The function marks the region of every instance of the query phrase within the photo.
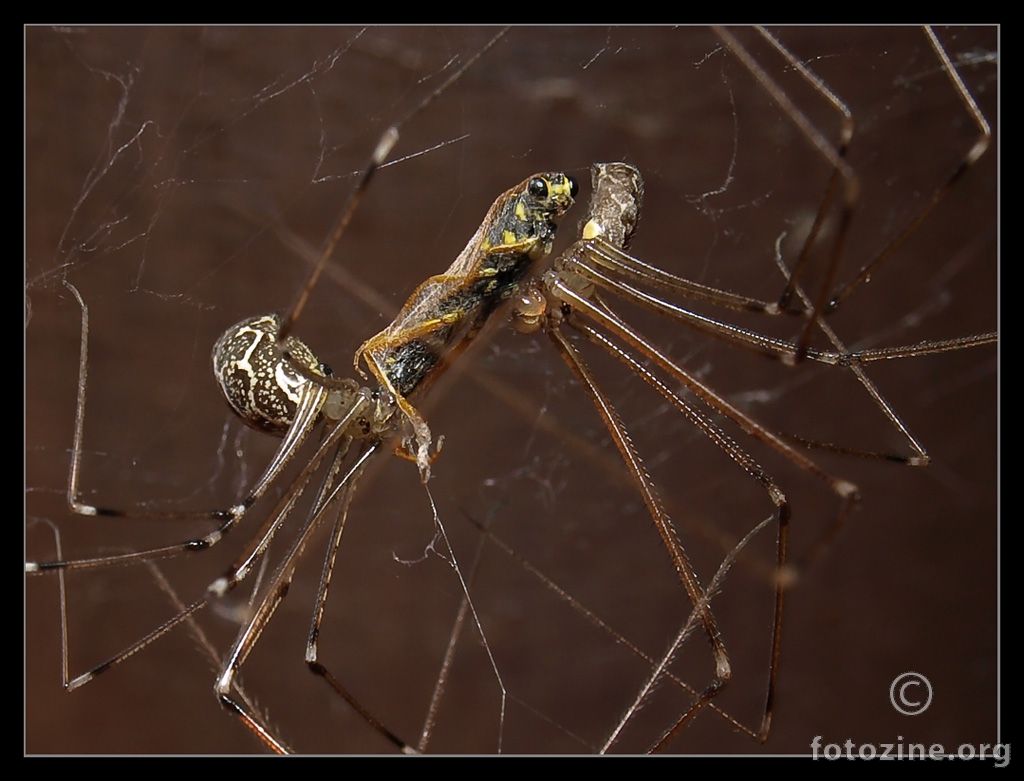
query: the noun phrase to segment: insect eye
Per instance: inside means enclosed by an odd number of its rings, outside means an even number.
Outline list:
[[[535,177],[529,183],[527,188],[530,195],[537,200],[542,200],[547,198],[549,193],[547,183],[543,178]]]
[[[570,186],[570,193],[572,198],[575,199],[579,192],[579,186],[578,182],[574,178],[570,176],[566,176]]]

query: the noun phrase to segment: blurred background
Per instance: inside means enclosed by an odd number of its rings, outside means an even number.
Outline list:
[[[82,483],[84,502],[159,510],[227,507],[258,477],[277,444],[235,423],[211,382],[209,351],[222,330],[247,316],[289,307],[379,135],[488,42],[496,30],[467,28],[28,28],[26,33],[26,559],[53,559],[53,523],[70,558],[164,545],[206,532],[203,523],[75,518],[64,499],[74,426],[80,314],[63,278],[81,290],[92,318]],[[513,28],[452,87],[405,126],[390,165],[379,173],[296,331],[338,375],[348,376],[355,347],[383,328],[422,279],[449,266],[498,194],[537,171],[566,170],[584,184],[579,206],[563,222],[558,250],[570,244],[585,210],[591,162],[625,160],[640,167],[648,186],[634,254],[679,276],[771,301],[783,289],[774,247],[790,262],[826,191],[830,167],[713,33],[702,28]],[[500,326],[418,404],[445,445],[428,486],[486,636],[466,626],[425,749],[434,752],[587,753],[598,749],[640,689],[650,668],[622,640],[658,659],[690,610],[652,523],[597,416],[544,336],[522,336]],[[997,349],[990,347],[869,366],[866,372],[934,461],[928,469],[816,452],[816,462],[861,487],[862,506],[787,598],[772,734],[762,747],[723,717],[705,711],[667,749],[687,753],[805,753],[816,734],[827,742],[993,743],[996,733]],[[346,527],[321,640],[322,660],[368,709],[411,744],[419,743],[463,593],[413,465],[382,456],[364,476]],[[856,132],[849,156],[862,190],[839,276],[844,279],[886,246],[949,177],[978,133],[922,31],[915,28],[782,28],[776,36],[852,108]],[[212,696],[216,664],[180,629],[72,694],[61,687],[60,610],[56,577],[25,582],[25,748],[28,753],[257,753],[263,748]],[[900,345],[997,329],[997,138],[932,215],[830,321],[850,348]],[[700,577],[707,583],[732,544],[773,511],[763,490],[652,391],[609,359],[585,351],[645,459]],[[871,451],[909,455],[909,447],[849,372],[804,364],[794,371],[623,306],[623,313],[674,359],[774,430]],[[306,668],[302,657],[327,535],[309,547],[288,597],[244,668],[241,678],[283,739],[300,752],[389,752],[391,747]],[[69,575],[69,659],[72,676],[94,667],[170,617],[175,609],[144,566]],[[774,556],[774,527],[758,536],[713,603],[735,676],[715,704],[756,732],[763,711],[771,642],[772,590],[763,573]],[[807,552],[835,520],[840,503],[823,485],[733,427],[727,430],[775,477],[791,502],[794,557]],[[936,32],[993,128],[997,128],[998,46],[996,28],[941,28]],[[270,496],[214,551],[160,564],[181,600],[194,601],[235,556],[273,503]],[[741,39],[826,139],[838,139],[837,113],[753,32],[740,30]],[[663,681],[611,750],[643,752],[687,709],[686,693]],[[911,719],[889,703],[889,683],[910,669],[928,676],[936,692],[930,710]],[[707,642],[697,635],[684,647],[671,670],[699,689],[713,672]],[[238,630],[224,610],[206,610],[199,623],[223,653]],[[705,309],[699,311],[782,338],[794,337],[796,321],[768,322]],[[533,574],[533,567],[578,602],[569,603]],[[600,617],[617,635],[595,627],[578,605]],[[513,554],[479,533],[485,523]]]

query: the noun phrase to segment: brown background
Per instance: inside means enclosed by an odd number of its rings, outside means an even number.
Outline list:
[[[209,379],[209,348],[223,328],[248,315],[286,307],[304,280],[305,261],[281,240],[318,246],[381,131],[487,41],[493,31],[467,29],[118,29],[27,29],[26,458],[27,558],[51,558],[52,537],[40,517],[59,525],[67,556],[147,547],[200,534],[203,524],[89,520],[69,515],[63,497],[74,419],[79,313],[61,278],[80,288],[93,316],[83,483],[88,502],[164,509],[226,506],[257,475],[274,447],[231,422]],[[357,345],[380,328],[421,279],[448,266],[497,194],[537,170],[566,170],[587,183],[590,162],[626,159],[642,168],[649,188],[635,254],[691,279],[770,299],[781,287],[771,256],[776,237],[809,221],[828,179],[828,167],[711,33],[697,29],[517,29],[404,131],[394,159],[442,146],[382,171],[343,245],[298,331],[341,375]],[[996,741],[996,348],[873,366],[870,374],[935,460],[928,470],[820,455],[822,465],[862,486],[864,506],[790,597],[773,733],[763,749],[708,712],[670,746],[680,752],[805,752],[815,734],[827,742],[979,743]],[[433,430],[447,437],[430,489],[466,573],[479,537],[465,518],[488,522],[520,554],[648,653],[659,656],[688,611],[652,524],[619,470],[599,422],[545,341],[501,330],[424,404]],[[644,679],[644,666],[489,543],[471,592],[508,696],[502,733],[500,688],[474,631],[464,636],[428,750],[487,752],[508,752],[595,751]],[[385,458],[357,497],[339,558],[322,646],[330,667],[371,710],[409,741],[417,741],[461,593],[452,569],[434,554],[414,565],[434,536],[428,501],[410,464]],[[779,37],[851,105],[858,128],[851,159],[864,184],[845,263],[847,271],[882,247],[947,176],[973,139],[973,128],[919,29],[780,29]],[[74,694],[61,691],[56,580],[37,578],[26,582],[26,748],[28,752],[255,752],[261,748],[213,699],[213,666],[184,632],[175,632]],[[996,156],[994,147],[931,218],[834,320],[850,344],[902,344],[996,329]],[[636,381],[595,356],[596,369],[630,427],[705,582],[724,553],[700,528],[740,535],[771,511],[758,487]],[[636,314],[640,326],[679,360],[778,430],[890,452],[906,448],[846,373],[802,367],[795,373]],[[312,545],[293,589],[244,671],[244,681],[285,739],[303,752],[380,752],[389,747],[304,668],[302,653],[323,544]],[[94,666],[167,618],[173,610],[142,567],[70,577],[71,673]],[[737,565],[715,605],[736,677],[719,704],[754,727],[763,704],[772,596],[751,565]],[[994,127],[999,76],[994,29],[940,30],[940,36]],[[836,512],[836,502],[814,481],[754,444],[750,449],[779,480],[794,506],[793,545],[805,551]],[[259,517],[262,506],[215,552],[164,565],[183,599],[193,599],[222,570]],[[642,751],[686,704],[663,684],[615,750]],[[836,116],[751,35],[744,38],[816,126],[835,139]],[[928,675],[936,697],[924,716],[900,717],[888,702],[888,684],[908,669]],[[707,644],[697,637],[672,669],[697,685],[709,675]],[[221,650],[231,644],[231,622],[209,614],[202,623]],[[521,399],[517,410],[484,388],[485,382]],[[786,337],[795,326],[738,321]]]

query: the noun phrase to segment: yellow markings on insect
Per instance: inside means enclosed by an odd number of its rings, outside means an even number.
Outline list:
[[[538,239],[528,236],[520,238],[511,230],[507,229],[503,231],[500,244],[494,244],[488,236],[482,239],[479,246],[482,261],[488,255],[519,251],[528,252],[537,244]],[[498,271],[495,267],[483,266],[478,264],[474,270],[477,277],[492,275]]]
[[[358,372],[361,359],[383,388],[392,395],[413,429],[416,441],[415,454],[424,481],[429,475],[431,433],[426,423],[406,397],[428,385],[448,364],[452,356],[466,347],[501,303],[509,298],[536,262],[550,254],[558,220],[573,203],[579,185],[565,173],[536,174],[498,197],[464,250],[444,273],[429,278],[415,290],[392,323],[380,333],[363,343],[353,358]]]

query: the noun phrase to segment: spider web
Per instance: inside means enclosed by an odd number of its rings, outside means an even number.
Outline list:
[[[79,313],[61,278],[80,287],[92,317],[83,485],[88,501],[163,509],[228,506],[259,473],[275,446],[231,422],[209,376],[209,348],[222,330],[243,317],[288,306],[379,133],[491,37],[490,29],[30,29],[26,38],[26,517],[58,523],[67,556],[139,548],[190,537],[194,526],[71,518],[63,499],[74,419]],[[585,183],[590,162],[626,159],[645,172],[647,191],[635,254],[684,277],[770,300],[782,287],[773,256],[776,238],[805,230],[827,182],[827,166],[709,32],[693,29],[567,30],[517,28],[405,132],[392,165],[381,171],[297,331],[339,375],[348,375],[354,348],[383,326],[421,279],[448,266],[496,195],[534,171],[566,170]],[[928,470],[820,455],[823,465],[860,486],[865,500],[849,526],[789,598],[772,736],[764,749],[707,712],[670,747],[689,752],[807,752],[810,741],[990,743],[996,739],[996,351],[985,348],[870,367],[869,373],[934,459]],[[469,573],[484,522],[515,552],[652,657],[660,656],[689,611],[652,523],[616,465],[606,432],[546,342],[503,330],[440,383],[423,409],[446,443],[429,485],[463,571]],[[643,681],[647,667],[491,542],[485,542],[471,593],[508,696],[502,712],[501,687],[472,628],[461,638],[429,751],[585,752],[599,745]],[[424,554],[435,535],[429,504],[412,465],[384,458],[359,490],[339,557],[321,646],[329,667],[377,717],[411,743],[420,733],[462,592],[444,557]],[[858,131],[850,157],[864,188],[849,245],[847,272],[884,245],[949,174],[974,132],[919,30],[780,30],[782,40],[852,106]],[[260,745],[214,702],[212,665],[186,631],[175,632],[82,689],[66,695],[60,686],[59,617],[55,581],[34,579],[26,587],[26,750],[30,752],[255,752]],[[835,327],[850,345],[879,347],[996,329],[996,149],[991,150],[900,252],[836,316]],[[640,383],[597,358],[594,363],[675,517],[696,569],[707,583],[726,551],[705,529],[739,537],[770,513],[763,491]],[[848,376],[823,369],[793,372],[631,312],[642,329],[691,369],[775,429],[895,453],[906,448]],[[378,752],[389,746],[306,670],[301,657],[323,554],[312,545],[296,582],[241,676],[283,737],[299,751]],[[69,578],[71,673],[99,663],[170,616],[172,608],[143,566]],[[750,566],[737,565],[714,604],[736,675],[719,704],[756,730],[763,702],[771,627],[771,590]],[[940,30],[940,37],[993,127],[997,127],[995,29]],[[793,502],[793,545],[804,551],[836,513],[835,499],[790,465],[751,445]],[[163,566],[182,599],[194,598],[229,563],[256,521],[252,518],[216,551]],[[667,683],[631,723],[618,750],[643,751],[688,700]],[[934,707],[914,720],[898,715],[888,701],[889,683],[907,669],[925,673],[937,691]],[[834,138],[835,116],[762,48],[757,52],[816,125]],[[706,642],[688,644],[671,669],[699,688],[711,672]],[[27,557],[53,556],[46,526],[28,524]],[[231,620],[211,614],[201,624],[223,650],[234,635]],[[743,322],[789,339],[794,326]],[[771,531],[753,553],[771,560]]]

